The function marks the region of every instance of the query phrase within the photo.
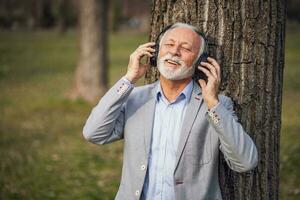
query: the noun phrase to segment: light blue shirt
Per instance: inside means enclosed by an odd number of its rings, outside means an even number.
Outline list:
[[[154,121],[151,143],[151,146],[148,163],[148,168],[146,176],[141,199],[144,200],[175,200],[174,181],[173,174],[175,169],[176,153],[183,121],[185,114],[187,105],[190,100],[193,88],[193,83],[192,79],[189,83],[173,102],[169,102],[164,95],[160,83],[159,85],[156,97],[156,103]]]

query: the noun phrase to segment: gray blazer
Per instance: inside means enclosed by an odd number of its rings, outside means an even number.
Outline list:
[[[176,167],[174,173],[174,183],[176,200],[222,199],[219,185],[218,174],[218,169],[219,151],[223,153],[227,163],[232,170],[239,172],[244,172],[253,169],[257,164],[258,157],[256,147],[252,140],[238,121],[233,109],[233,105],[231,99],[223,95],[219,95],[220,103],[213,112],[208,113],[208,108],[201,95],[201,89],[198,84],[194,84],[192,95],[189,103],[187,107],[186,115],[184,120],[177,151]],[[96,144],[104,144],[113,142],[117,140],[124,139],[124,155],[121,181],[118,192],[116,196],[116,200],[127,200],[140,199],[147,168],[148,158],[154,117],[156,92],[159,85],[158,81],[152,84],[133,88],[128,86],[122,78],[104,95],[100,101],[93,109],[83,129],[83,135],[89,141]]]

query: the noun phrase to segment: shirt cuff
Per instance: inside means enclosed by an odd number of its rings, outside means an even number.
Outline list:
[[[117,87],[116,89],[118,90],[116,90],[119,95],[122,96],[126,91],[131,90],[135,87],[134,86],[129,80],[124,77],[122,77],[117,83]]]
[[[215,106],[210,109],[208,109],[207,113],[209,117],[215,125],[219,125],[220,121],[220,119],[216,113],[215,111],[220,104],[220,100]]]
[[[215,111],[218,106],[219,106],[220,102],[220,100],[215,106],[210,109],[208,109],[208,112],[212,112]]]
[[[123,75],[122,80],[130,87],[134,87],[134,84],[133,84],[124,76]]]

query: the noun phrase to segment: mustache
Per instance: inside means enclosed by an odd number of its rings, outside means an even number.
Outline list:
[[[171,61],[179,65],[185,64],[184,63],[180,58],[176,56],[172,56],[171,54],[167,54],[161,58],[163,59],[161,60],[166,61]]]

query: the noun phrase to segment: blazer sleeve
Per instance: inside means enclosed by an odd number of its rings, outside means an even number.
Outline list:
[[[222,96],[219,103],[211,110],[206,113],[206,117],[217,133],[220,141],[220,145],[219,148],[224,155],[226,161],[229,167],[233,170],[239,172],[245,172],[250,170],[257,166],[258,159],[258,155],[256,147],[253,141],[250,137],[244,130],[242,126],[239,122],[233,108],[233,103],[229,97]]]
[[[128,97],[133,89],[133,85],[129,83],[129,82],[122,78],[104,95],[96,106],[92,110],[83,128],[83,135],[85,139],[93,143],[98,144],[104,144],[113,142],[117,140],[123,139],[124,126],[125,122],[125,113],[126,101]]]

